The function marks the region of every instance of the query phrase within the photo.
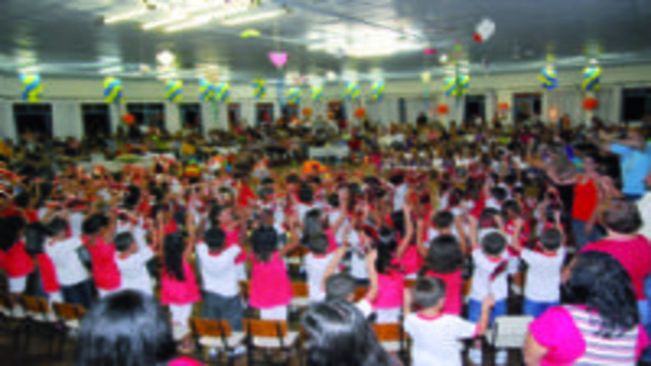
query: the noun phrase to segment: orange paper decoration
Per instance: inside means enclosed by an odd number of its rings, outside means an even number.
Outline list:
[[[354,115],[357,118],[361,118],[365,116],[366,114],[366,110],[363,108],[357,108],[359,109],[355,110]]]
[[[509,103],[505,102],[500,102],[499,104],[498,102],[497,108],[501,110],[506,110],[510,109],[510,107]]]
[[[131,114],[126,114],[122,116],[122,120],[125,124],[130,125],[134,124],[135,123],[135,119],[133,115]]]
[[[599,105],[599,101],[595,98],[585,98],[583,102],[583,108],[586,110],[593,110],[597,109]]]
[[[447,114],[449,111],[449,107],[445,104],[440,104],[437,106],[437,110],[438,114],[443,115]]]
[[[304,107],[302,111],[303,116],[308,118],[312,116],[313,112],[313,109],[310,107]]]

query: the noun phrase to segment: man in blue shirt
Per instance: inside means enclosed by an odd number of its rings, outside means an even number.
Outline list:
[[[644,179],[651,170],[651,143],[646,142],[640,131],[632,130],[628,133],[628,138],[624,140],[611,140],[603,147],[620,156],[620,161],[622,180],[622,192],[630,201],[636,201],[646,192]]]

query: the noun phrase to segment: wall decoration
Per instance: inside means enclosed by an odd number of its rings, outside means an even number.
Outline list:
[[[588,92],[594,91],[598,90],[600,86],[601,68],[597,66],[591,67],[586,67],[583,72],[583,78],[582,87],[583,91]]]
[[[559,83],[556,70],[553,66],[549,65],[541,70],[541,72],[538,78],[541,83],[542,87],[548,90],[552,90],[556,89]]]
[[[440,115],[445,115],[449,112],[449,108],[447,104],[439,104],[437,107],[437,113]]]
[[[373,82],[371,86],[372,98],[375,101],[380,102],[383,100],[385,91],[385,83],[382,79],[377,81]]]
[[[299,105],[301,100],[301,89],[298,87],[293,87],[288,90],[286,103],[294,105]]]
[[[356,81],[351,81],[346,84],[346,88],[345,93],[346,99],[350,101],[356,101],[360,100],[361,95],[358,84]]]
[[[215,91],[215,95],[214,95],[216,100],[222,103],[228,103],[230,100],[230,86],[227,82],[223,82],[216,86]]]
[[[166,83],[165,90],[165,97],[168,101],[176,103],[182,102],[183,98],[183,82],[180,80],[170,80]]]
[[[266,95],[266,83],[264,79],[259,78],[257,79],[253,79],[252,83],[253,89],[253,96],[257,99],[264,99]]]
[[[591,97],[590,97],[583,100],[583,108],[586,110],[591,111],[595,110],[599,107],[599,103],[598,99]]]
[[[108,77],[104,79],[103,88],[103,94],[105,102],[110,104],[123,102],[124,98],[123,86],[122,81],[118,79],[113,77]]]
[[[268,56],[273,65],[277,67],[278,68],[282,67],[286,64],[288,60],[288,56],[287,52],[269,52]]]
[[[214,85],[210,83],[205,79],[201,78],[199,82],[199,100],[202,101],[206,102],[210,101],[214,99],[215,87]]]
[[[311,99],[316,102],[321,102],[323,99],[323,86],[321,85],[313,85],[311,89]]]
[[[481,22],[477,24],[473,38],[475,42],[480,43],[485,42],[493,36],[496,27],[494,21],[488,18],[484,18]]]

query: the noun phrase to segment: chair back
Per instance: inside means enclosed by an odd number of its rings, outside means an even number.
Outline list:
[[[230,337],[232,332],[229,321],[222,320],[206,319],[194,317],[190,319],[190,323],[193,331],[197,336],[204,337],[220,337],[225,338]]]
[[[276,337],[280,339],[287,335],[287,325],[286,321],[267,320],[263,320],[251,319],[243,318],[243,326],[247,334],[252,337]]]
[[[308,286],[306,282],[292,282],[291,285],[293,293],[294,298],[308,298],[309,296],[309,291]]]
[[[519,348],[523,347],[528,331],[528,326],[535,319],[531,316],[497,316],[495,320],[489,340],[492,345],[497,348]]]
[[[384,323],[380,324],[372,324],[372,327],[377,337],[379,342],[404,342],[405,338],[405,333],[402,327],[401,323]]]
[[[405,289],[409,289],[413,288],[414,284],[416,283],[416,279],[405,279],[404,282],[404,287]]]
[[[368,287],[356,287],[355,292],[355,302],[362,300],[367,293],[368,291]]]
[[[85,313],[85,309],[80,305],[64,303],[55,302],[52,304],[54,312],[59,319],[64,321],[68,321],[81,320]]]
[[[49,313],[50,309],[48,302],[45,299],[26,295],[22,295],[19,297],[19,301],[26,312],[33,314],[37,314],[46,315]]]

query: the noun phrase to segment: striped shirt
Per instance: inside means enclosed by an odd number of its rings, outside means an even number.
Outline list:
[[[630,365],[632,366],[636,364],[636,348],[638,340],[638,336],[639,326],[634,326],[629,330],[612,338],[608,338],[598,335],[600,324],[598,320],[598,315],[577,307],[576,306],[564,306],[573,319],[575,324],[585,341],[586,345],[586,350],[584,354],[573,363],[573,365],[580,366],[615,365]]]

